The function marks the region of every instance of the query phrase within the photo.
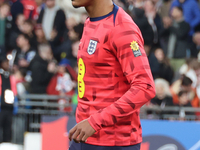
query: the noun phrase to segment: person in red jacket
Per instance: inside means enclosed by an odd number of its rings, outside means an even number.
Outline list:
[[[78,104],[76,112],[76,120],[78,124],[71,129],[69,133],[69,139],[77,142],[82,144],[73,143],[68,150],[79,150],[78,146],[81,146],[81,150],[136,150],[140,150],[140,144],[142,141],[142,131],[139,114],[141,107],[155,96],[155,88],[153,79],[146,54],[144,50],[144,43],[141,32],[130,16],[121,8],[114,4],[113,4],[112,0],[72,0],[72,5],[75,7],[85,7],[89,15],[85,23],[83,34],[79,46],[77,59],[79,71],[78,76]]]
[[[37,10],[37,6],[35,0],[21,0],[22,5],[23,3],[24,9],[24,14],[27,20],[28,19],[37,19],[38,15]]]
[[[72,80],[71,75],[70,76],[71,69],[69,73],[67,71],[70,66],[69,65],[69,61],[66,59],[62,59],[59,64],[58,67],[57,74],[54,75],[50,81],[50,82],[47,88],[47,94],[51,95],[55,95],[66,96],[71,96],[73,95],[75,91],[74,90],[76,86],[76,82]],[[60,110],[65,111],[71,111],[71,107],[67,108],[64,107],[60,107]],[[62,98],[63,99],[59,99],[58,102],[59,104],[63,104],[66,103],[66,100]]]

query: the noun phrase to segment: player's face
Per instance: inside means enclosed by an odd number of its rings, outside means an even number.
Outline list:
[[[73,7],[77,8],[80,7],[85,7],[90,5],[92,0],[72,0],[72,3]]]

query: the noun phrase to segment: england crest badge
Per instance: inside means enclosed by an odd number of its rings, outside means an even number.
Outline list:
[[[90,40],[87,50],[88,54],[91,55],[96,51],[97,43],[99,42],[92,40]]]

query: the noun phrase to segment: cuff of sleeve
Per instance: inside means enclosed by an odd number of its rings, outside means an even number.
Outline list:
[[[91,116],[87,119],[89,123],[95,131],[99,131],[101,128],[101,127],[93,117],[94,116]]]

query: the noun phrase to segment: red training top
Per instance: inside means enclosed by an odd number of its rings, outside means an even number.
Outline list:
[[[78,105],[76,115],[77,123],[87,118],[91,126],[97,131],[94,135],[88,138],[86,143],[94,145],[109,146],[127,146],[136,144],[142,142],[142,131],[139,116],[139,108],[155,96],[155,91],[153,79],[146,54],[143,47],[144,42],[140,30],[132,20],[132,19],[125,11],[114,4],[114,10],[105,16],[94,18],[88,18],[85,23],[83,35],[79,45],[78,58],[79,75],[78,76]]]
[[[36,11],[37,7],[35,0],[21,0],[22,5],[23,3],[24,9],[24,14],[26,18],[26,19],[30,19],[28,18],[31,17],[31,19],[37,19],[38,14],[37,13],[37,9]]]

